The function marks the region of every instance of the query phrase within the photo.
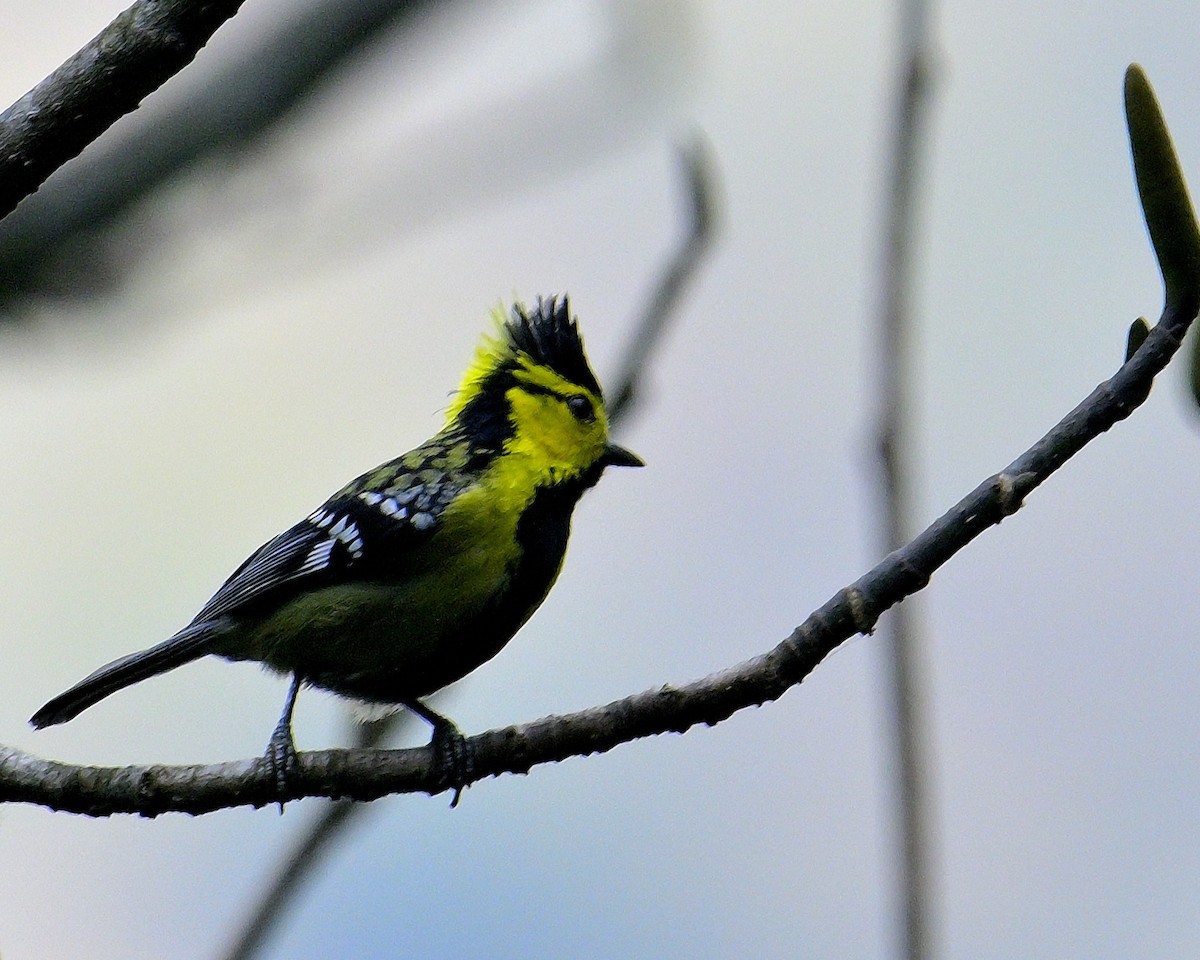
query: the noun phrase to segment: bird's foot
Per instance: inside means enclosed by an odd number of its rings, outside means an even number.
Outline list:
[[[472,781],[474,773],[474,752],[466,738],[452,721],[440,717],[438,722],[434,723],[431,744],[440,774],[439,789],[454,789],[454,794],[450,805],[451,809],[458,805],[463,790]]]
[[[299,769],[297,754],[291,732],[290,723],[281,722],[272,733],[265,755],[277,793],[277,801],[282,815],[286,796],[289,786],[294,785]]]

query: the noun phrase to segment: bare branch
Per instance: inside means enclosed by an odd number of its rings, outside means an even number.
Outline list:
[[[9,214],[23,198],[34,192],[58,167],[77,155],[122,116],[137,108],[142,99],[193,60],[215,31],[238,11],[244,0],[138,0],[69,60],[0,115],[0,218]]]
[[[282,918],[285,911],[335,841],[370,808],[353,800],[339,800],[326,805],[284,858],[264,893],[254,905],[244,925],[230,941],[231,945],[223,960],[248,960],[259,953]],[[354,741],[358,748],[375,748],[414,717],[406,711],[377,720],[355,724]]]

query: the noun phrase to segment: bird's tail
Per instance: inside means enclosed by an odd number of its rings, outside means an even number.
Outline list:
[[[89,707],[124,687],[183,665],[213,651],[213,641],[222,633],[225,622],[218,620],[191,624],[165,641],[151,648],[122,657],[100,668],[63,693],[46,703],[29,721],[34,728],[39,729],[67,722]]]

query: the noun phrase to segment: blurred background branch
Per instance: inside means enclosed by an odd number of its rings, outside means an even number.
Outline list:
[[[689,72],[695,37],[690,7],[682,0],[647,7],[633,0],[600,0],[588,5],[599,20],[601,42],[579,56],[565,58],[560,71],[509,98],[501,86],[446,106],[433,122],[397,123],[398,110],[381,119],[347,108],[365,94],[353,84],[381,58],[400,67],[387,73],[402,99],[420,104],[421,93],[404,69],[432,53],[431,35],[469,36],[503,8],[486,0],[309,0],[251,32],[252,39],[196,66],[183,86],[150,101],[82,155],[67,164],[0,226],[0,324],[48,298],[80,299],[114,293],[157,247],[153,241],[169,229],[171,208],[151,202],[218,163],[245,161],[261,143],[290,160],[291,141],[281,131],[315,132],[313,117],[369,142],[358,162],[377,165],[385,176],[347,177],[342,139],[327,147],[322,141],[284,176],[245,182],[223,169],[192,229],[220,245],[228,243],[226,232],[251,212],[276,226],[272,238],[278,250],[309,267],[315,246],[332,263],[368,248],[381,237],[413,232],[495,203],[498,198],[546,185],[611,155],[661,124]],[[321,112],[321,92],[342,83],[337,110]],[[357,224],[351,236],[338,226],[345,221]],[[531,57],[529,65],[534,75],[542,57]]]
[[[309,0],[279,19],[264,36],[206,74],[205,82],[163,110],[154,101],[118,125],[101,145],[66,164],[0,225],[0,321],[13,316],[10,309],[35,296],[84,297],[115,284],[130,264],[110,246],[115,242],[110,229],[150,194],[202,163],[219,156],[232,156],[259,141],[349,63],[356,60],[375,43],[404,29],[434,0]],[[79,79],[85,89],[96,82],[91,72]],[[449,7],[452,0],[442,0],[437,6]]]
[[[612,380],[611,399],[607,404],[610,426],[621,425],[639,401],[642,382],[661,339],[677,312],[680,301],[713,239],[716,215],[716,178],[708,148],[702,137],[696,136],[680,152],[679,158],[686,190],[686,204],[683,220],[685,228],[680,244],[661,271],[646,305],[633,326],[634,332],[617,367],[617,372]]]
[[[912,382],[914,373],[912,352],[919,168],[929,106],[930,42],[930,12],[927,0],[903,0],[899,13],[899,74],[896,85],[885,198],[877,364],[878,380],[879,548],[884,555],[903,546],[911,538],[915,481]],[[931,892],[930,743],[926,707],[928,682],[918,612],[912,599],[899,604],[881,619],[879,635],[886,661],[888,732],[891,738],[895,808],[894,825],[899,851],[894,888],[901,918],[901,955],[908,960],[927,960],[931,955],[930,937],[933,903]]]
[[[372,808],[368,805],[352,800],[333,800],[321,806],[313,822],[293,841],[291,848],[281,859],[265,892],[251,907],[247,920],[231,939],[231,946],[223,956],[225,960],[247,960],[259,954],[317,868],[332,851],[335,841],[343,837],[350,826],[360,821]],[[383,718],[354,724],[351,740],[354,749],[375,749],[384,745],[410,725],[413,715],[406,710]]]

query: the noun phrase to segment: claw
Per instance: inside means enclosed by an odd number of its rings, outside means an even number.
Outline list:
[[[296,751],[289,726],[280,724],[275,730],[270,739],[265,756],[275,784],[281,814],[284,808],[284,796],[289,786],[293,783],[298,770],[298,764]]]
[[[455,724],[447,719],[442,722],[434,725],[431,743],[440,773],[440,787],[446,789],[452,788],[454,792],[450,805],[452,809],[457,806],[464,789],[472,781],[474,772],[474,753],[469,743]]]
[[[438,789],[454,789],[454,794],[450,807],[456,807],[464,790],[473,780],[475,767],[473,750],[457,726],[450,720],[432,710],[419,700],[413,699],[402,704],[432,725],[433,731],[430,743],[439,771]]]
[[[283,813],[285,802],[284,798],[290,785],[294,784],[298,769],[298,760],[291,729],[291,722],[296,699],[301,682],[300,676],[294,676],[281,717],[270,738],[265,755],[276,789],[280,813]]]

